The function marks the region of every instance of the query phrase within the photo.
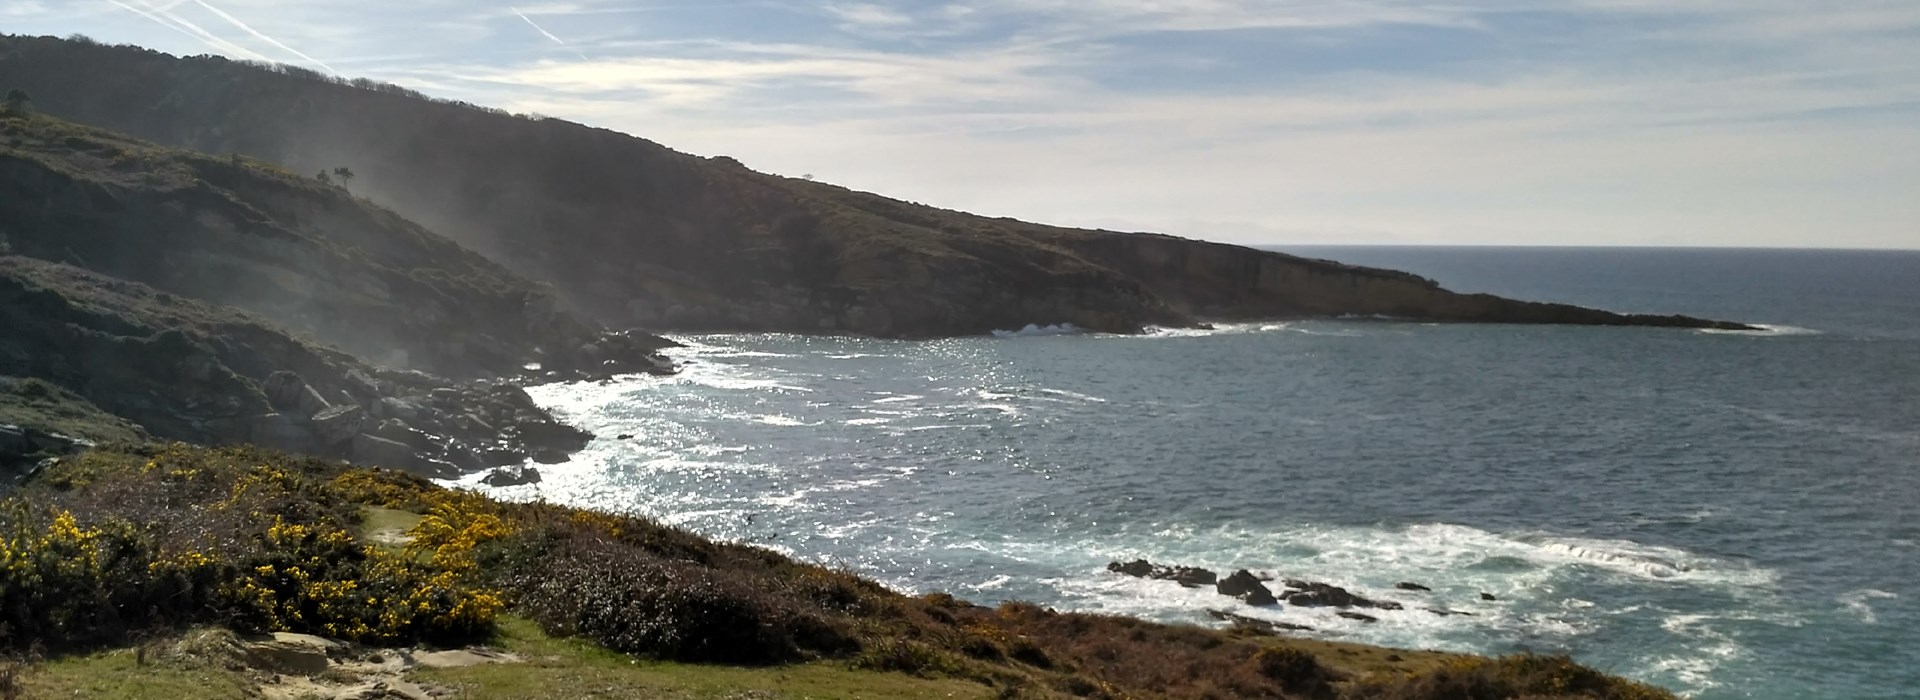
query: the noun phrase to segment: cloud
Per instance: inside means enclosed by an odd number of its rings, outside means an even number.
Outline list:
[[[582,0],[505,8],[466,0],[343,0],[302,10],[304,23],[290,21],[272,0],[224,0],[235,12],[280,20],[273,33],[370,74],[454,98],[586,121],[705,154],[729,153],[752,165],[983,213],[1260,241],[1263,236],[1474,243],[1633,242],[1920,245],[1920,165],[1896,156],[1920,149],[1920,4],[1875,0],[1693,0],[1462,0],[1445,4],[1414,0],[1020,0],[727,2]],[[234,43],[163,19],[157,21],[196,41]],[[535,20],[574,18],[564,43]],[[578,61],[554,61],[555,44],[592,51]],[[500,20],[525,21],[540,33],[504,32]]]
[[[262,41],[266,42],[303,60],[318,66],[330,72],[337,73],[332,67],[323,62],[297,50],[257,30],[230,14],[202,0],[191,0],[197,5],[244,32]]]

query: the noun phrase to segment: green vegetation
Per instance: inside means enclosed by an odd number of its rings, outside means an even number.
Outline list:
[[[56,385],[38,379],[0,376],[0,423],[90,440],[97,443],[142,442],[148,439],[145,431],[127,420],[107,413],[85,399]]]
[[[527,660],[522,664],[420,670],[414,678],[459,689],[467,697],[582,697],[589,689],[607,696],[720,697],[751,691],[774,697],[1506,698],[1519,696],[1653,700],[1672,696],[1553,658],[1488,659],[1384,650],[1052,611],[1021,603],[981,608],[943,595],[909,598],[844,572],[799,563],[763,549],[715,542],[641,518],[538,504],[506,504],[389,471],[370,471],[248,448],[204,449],[174,446],[101,448],[56,466],[0,504],[0,651],[47,650],[54,658],[26,672],[27,686],[132,697],[196,683],[217,694],[249,682],[218,677],[219,664],[168,662],[151,639],[177,650],[203,624],[250,632],[307,632],[374,645],[490,643]],[[158,670],[136,669],[150,656],[164,661]]]

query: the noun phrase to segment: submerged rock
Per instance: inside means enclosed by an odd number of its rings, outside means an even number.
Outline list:
[[[1271,591],[1256,576],[1243,569],[1218,582],[1216,589],[1220,594],[1240,598],[1250,605],[1261,606],[1275,605],[1279,602]]]
[[[498,488],[527,485],[540,483],[543,479],[542,475],[538,469],[530,466],[499,468],[489,473],[482,481],[485,485]]]
[[[1395,584],[1396,589],[1408,591],[1431,592],[1431,588],[1417,583],[1407,582],[1400,582]]]
[[[1217,574],[1204,568],[1181,566],[1156,565],[1143,558],[1130,562],[1112,562],[1107,567],[1109,571],[1139,578],[1173,581],[1184,587],[1192,588],[1216,584],[1218,580]]]
[[[1342,588],[1324,583],[1287,579],[1284,583],[1289,590],[1281,595],[1282,599],[1291,604],[1306,607],[1360,607],[1393,610],[1403,609],[1401,604],[1389,601],[1377,601],[1354,594]]]

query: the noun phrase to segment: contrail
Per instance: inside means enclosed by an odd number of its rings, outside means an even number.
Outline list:
[[[118,0],[108,0],[111,4],[144,17],[156,23],[188,36],[199,40],[216,49],[267,63],[267,57],[227,41],[182,18],[172,14],[165,9],[149,5],[145,8],[134,6]]]
[[[559,45],[568,46],[568,44],[555,35],[545,29],[516,7],[510,6],[509,9],[543,36]],[[584,62],[588,60],[586,56],[581,52],[576,50],[572,52]]]
[[[565,45],[566,43],[558,37],[542,27],[516,7],[510,6],[509,9],[546,38],[558,44]]]
[[[211,12],[236,27],[259,39],[269,43],[298,57],[323,68],[330,73],[339,74],[339,72],[324,62],[297,50],[265,34],[254,29],[230,14],[217,8],[202,0],[192,0],[198,5]]]

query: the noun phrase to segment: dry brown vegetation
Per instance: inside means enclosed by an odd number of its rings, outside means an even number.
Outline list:
[[[1050,610],[1018,602],[983,608],[943,595],[908,597],[843,571],[800,563],[764,549],[709,540],[642,518],[538,504],[509,504],[443,488],[399,472],[360,470],[248,448],[204,449],[178,446],[100,449],[58,466],[0,505],[0,530],[7,534],[0,599],[0,651],[73,651],[127,644],[135,637],[208,622],[253,631],[302,631],[384,645],[486,638],[503,610],[530,618],[549,635],[586,638],[614,651],[665,661],[760,666],[838,661],[856,669],[975,681],[1005,697],[1397,699],[1548,697],[1653,700],[1671,695],[1598,673],[1561,658],[1523,657],[1502,660],[1426,655],[1415,664],[1363,666],[1345,664],[1322,643]],[[361,540],[365,512],[416,514],[404,549]]]

